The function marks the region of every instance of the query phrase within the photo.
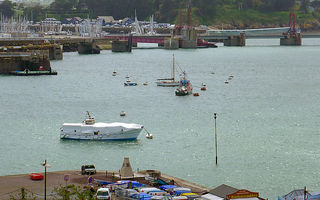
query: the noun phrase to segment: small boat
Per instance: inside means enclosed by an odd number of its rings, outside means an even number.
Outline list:
[[[185,71],[184,73],[183,71],[183,76],[180,81],[179,87],[177,88],[175,92],[176,96],[185,96],[191,94],[192,94],[192,92],[193,88],[191,83],[190,80],[187,80],[186,75]]]
[[[115,71],[113,71],[112,76],[116,76],[117,74],[117,72]]]
[[[229,81],[227,80],[226,79],[225,84],[229,84]]]
[[[124,86],[137,86],[137,83],[133,82],[131,82],[128,78],[127,80],[124,84]]]
[[[171,78],[157,79],[157,83],[156,81],[157,86],[168,87],[174,87],[179,86],[179,81],[176,81],[175,78],[175,63],[174,54],[173,56],[173,63],[172,76]]]
[[[138,137],[144,126],[139,124],[129,123],[123,123],[117,122],[111,123],[97,122],[96,124],[94,117],[93,118],[87,110],[88,117],[81,123],[64,123],[61,128],[60,139],[81,140],[134,140]]]
[[[29,176],[31,180],[43,180],[44,179],[44,175],[43,175],[39,173],[30,173]]]
[[[127,76],[125,78],[129,79],[130,78],[129,75],[125,75]]]
[[[123,86],[137,86],[137,83],[133,82],[128,82],[130,83],[127,82],[123,84],[125,85]]]
[[[204,91],[206,90],[206,84],[202,83],[201,90]]]
[[[199,93],[194,93],[193,96],[199,96]]]
[[[126,116],[126,113],[123,111],[121,111],[120,114],[120,116]]]
[[[148,85],[148,82],[144,82],[143,84],[144,86]]]

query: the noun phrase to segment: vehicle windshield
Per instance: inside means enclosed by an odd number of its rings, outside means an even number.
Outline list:
[[[88,165],[86,166],[84,167],[86,168],[96,168],[92,165]]]
[[[98,191],[97,194],[99,196],[108,196],[108,192],[106,191]]]

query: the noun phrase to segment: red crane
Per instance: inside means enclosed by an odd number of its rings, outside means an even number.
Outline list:
[[[294,13],[290,13],[289,18],[289,22],[288,26],[290,27],[288,31],[289,34],[292,35],[296,34],[295,23],[295,15]]]

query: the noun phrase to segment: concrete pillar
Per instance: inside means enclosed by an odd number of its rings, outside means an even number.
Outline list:
[[[62,60],[63,56],[63,54],[61,46],[58,44],[55,45],[49,48],[49,59],[52,60]]]
[[[94,42],[80,42],[78,45],[78,53],[81,54],[100,54],[100,50]]]
[[[285,35],[285,37],[284,38],[280,38],[280,45],[287,46],[301,46],[302,42],[301,35],[300,33],[297,33],[293,35]]]
[[[183,29],[182,31],[183,35],[181,45],[180,47],[183,48],[197,48],[197,35],[195,29]]]
[[[178,49],[179,47],[179,39],[177,38],[168,38],[170,39],[167,39],[164,41],[164,45],[165,49]]]
[[[112,52],[131,52],[132,50],[133,49],[129,46],[128,41],[124,41],[116,40],[112,42]]]
[[[224,40],[224,46],[245,46],[245,41],[246,39],[244,34],[240,34],[239,36],[230,36],[228,39]]]

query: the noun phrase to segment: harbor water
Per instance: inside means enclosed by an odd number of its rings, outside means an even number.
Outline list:
[[[319,58],[320,39],[303,39],[303,46],[279,46],[279,39],[247,40],[247,47],[224,47],[204,49],[184,49],[174,50],[135,48],[132,53],[113,53],[109,51],[103,51],[98,55],[78,55],[78,53],[64,53],[64,60],[51,62],[52,68],[58,71],[58,76],[19,77],[4,75],[0,75],[0,175],[4,175],[41,172],[45,169],[39,164],[46,159],[51,166],[48,171],[80,169],[81,164],[95,164],[98,170],[120,170],[125,155],[129,157],[134,170],[153,169],[213,188],[223,183],[236,188],[259,192],[261,197],[274,199],[295,189],[300,189],[306,186],[309,191],[319,191],[320,145],[319,123],[320,119],[320,77]],[[142,132],[136,141],[109,142],[105,141],[64,141],[59,139],[60,128],[64,122],[80,122],[85,118],[86,111],[90,111],[95,117],[97,122],[126,122],[142,124],[153,136],[152,141],[145,138],[146,132]],[[194,91],[199,93],[198,97],[192,96],[176,97],[173,88],[156,87],[155,79],[170,77],[172,68],[172,53],[179,67],[185,70],[194,87]],[[218,157],[218,165],[215,164],[215,150],[214,113],[217,113]],[[130,75],[130,80],[139,83],[134,87],[125,87],[126,75]],[[208,91],[200,91],[201,83],[206,83]],[[231,74],[233,77],[227,85],[225,82]],[[111,76],[114,69],[118,72],[118,76]],[[120,116],[121,111],[127,112],[125,117]]]

